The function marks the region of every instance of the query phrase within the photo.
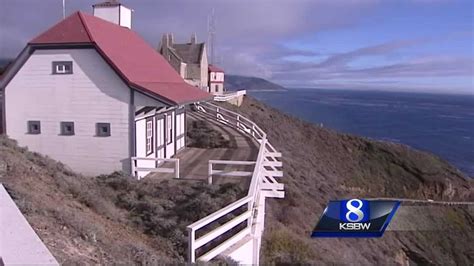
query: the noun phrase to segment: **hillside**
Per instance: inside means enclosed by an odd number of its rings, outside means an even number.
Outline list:
[[[225,75],[225,80],[224,87],[228,90],[232,91],[239,90],[249,90],[270,91],[278,91],[287,90],[284,87],[261,78],[235,75]]]
[[[421,218],[412,224],[425,224],[431,221],[444,230],[420,232],[411,231],[403,232],[388,232],[380,239],[310,239],[310,234],[329,200],[358,197],[388,197],[420,199],[474,201],[474,191],[473,180],[469,180],[459,171],[441,159],[430,154],[412,149],[404,145],[370,140],[360,137],[338,133],[330,129],[322,128],[283,113],[247,96],[241,107],[224,104],[226,108],[232,109],[250,117],[267,132],[269,140],[283,154],[284,178],[280,180],[285,183],[286,197],[282,200],[268,200],[267,223],[264,239],[263,257],[264,263],[309,263],[315,261],[326,263],[363,265],[372,264],[383,265],[404,263],[408,261],[419,263],[452,264],[466,265],[474,260],[473,247],[463,243],[474,243],[474,215],[472,209],[437,206],[433,211],[439,220],[426,221]]]
[[[246,192],[238,186],[231,184],[218,185],[182,180],[164,180],[148,179],[138,181],[117,173],[106,176],[86,177],[72,172],[60,163],[18,147],[15,142],[0,135],[0,181],[5,187],[29,222],[60,264],[84,264],[88,265],[101,264],[105,265],[116,264],[128,265],[137,264],[154,264],[158,262],[171,264],[184,263],[187,243],[186,226],[212,212],[242,197]]]
[[[286,198],[281,200],[271,199],[267,201],[267,216],[261,260],[265,263],[305,263],[318,262],[336,264],[400,264],[406,262],[467,265],[474,260],[473,248],[467,244],[474,242],[474,218],[472,213],[463,208],[441,206],[434,209],[442,219],[437,222],[443,231],[403,232],[387,232],[381,239],[313,239],[309,237],[328,200],[349,197],[392,197],[443,200],[474,201],[473,183],[444,161],[434,156],[402,145],[373,141],[319,127],[290,116],[248,97],[240,108],[224,104],[228,108],[236,110],[251,118],[267,132],[270,141],[284,156],[284,177],[281,181],[285,184]],[[212,185],[182,180],[130,180],[117,173],[108,176],[86,177],[73,173],[60,163],[20,148],[11,140],[0,137],[0,179],[33,227],[60,263],[117,264],[184,263],[186,248],[185,226],[245,194],[241,187],[230,184]]]

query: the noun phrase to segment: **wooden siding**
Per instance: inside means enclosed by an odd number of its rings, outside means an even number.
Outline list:
[[[130,171],[129,126],[130,90],[94,49],[71,49],[69,50],[36,50],[26,62],[9,84],[5,89],[7,135],[17,140],[20,146],[26,146],[31,150],[47,155],[66,164],[74,170],[87,175],[105,174],[117,170]],[[51,67],[52,61],[73,61],[74,74],[69,75],[52,75]],[[73,121],[75,125],[75,136],[60,136],[60,121]],[[111,137],[96,137],[96,124],[99,122],[111,123]],[[41,135],[27,135],[27,120],[41,120]]]

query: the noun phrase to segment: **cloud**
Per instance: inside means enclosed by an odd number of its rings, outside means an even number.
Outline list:
[[[238,1],[224,0],[178,0],[174,1],[162,0],[121,0],[122,3],[134,9],[133,20],[133,27],[151,43],[157,45],[161,34],[167,32],[174,32],[178,40],[188,39],[192,32],[197,32],[201,40],[207,36],[207,18],[213,8],[215,12],[217,43],[221,46],[243,47],[242,45],[271,43],[287,38],[293,38],[306,34],[311,30],[312,33],[322,30],[344,27],[363,17],[365,11],[373,7],[375,1],[355,1],[281,0],[242,0]],[[62,17],[61,0],[43,0],[39,1],[21,0],[2,0],[2,6],[0,13],[0,24],[2,28],[24,32],[24,42],[15,44],[22,47],[26,41],[44,30]],[[84,0],[78,1],[66,0],[66,7],[68,15],[76,10],[91,12],[91,5],[99,1]]]
[[[418,58],[414,60],[402,63],[389,65],[378,67],[365,68],[353,70],[353,69],[346,70],[344,74],[350,77],[364,77],[366,78],[371,76],[382,77],[437,77],[444,76],[442,77],[461,76],[474,76],[474,72],[473,68],[474,64],[474,58],[454,57],[434,57],[430,58]]]
[[[325,67],[323,68],[332,67],[344,67],[348,63],[360,57],[367,56],[384,55],[404,47],[412,46],[419,43],[423,40],[417,39],[415,40],[405,40],[393,41],[376,45],[361,48],[348,52],[335,55],[330,57],[321,63],[316,65],[319,67]]]
[[[272,77],[272,71],[270,70],[270,66],[263,64],[262,61],[255,57],[254,55],[242,52],[240,53],[234,53],[229,56],[226,60],[226,66],[227,66],[235,71],[232,73],[237,73],[241,75],[250,76],[255,76],[264,78],[269,79]]]
[[[346,65],[351,61],[345,61],[345,64],[339,64],[337,68],[325,67],[329,59],[321,63],[307,63],[293,62],[285,65],[284,69],[277,67],[280,71],[273,71],[273,80],[335,80],[348,78],[365,79],[369,80],[381,77],[399,78],[412,77],[474,77],[474,58],[455,56],[432,56],[430,57],[417,57],[400,63],[390,64],[372,67],[352,68]]]
[[[378,78],[394,79],[437,76],[448,77],[467,76],[472,78],[473,58],[450,54],[442,55],[415,52],[402,58],[396,53],[408,49],[418,49],[428,44],[439,44],[443,41],[455,38],[466,38],[472,41],[472,31],[460,31],[449,34],[443,33],[436,37],[409,39],[400,34],[398,39],[360,47],[344,52],[327,48],[330,53],[322,53],[315,50],[316,44],[307,43],[309,48],[289,48],[285,44],[292,41],[315,40],[320,33],[356,29],[369,17],[377,12],[384,2],[373,0],[350,1],[342,0],[325,1],[314,0],[185,0],[120,0],[123,4],[134,9],[132,27],[154,47],[158,46],[162,33],[173,32],[176,40],[180,42],[189,40],[190,35],[196,32],[200,41],[207,41],[207,18],[213,8],[215,10],[216,24],[216,51],[218,62],[229,73],[264,77],[288,86],[296,84],[311,86],[317,84],[341,84],[345,82],[357,82],[357,84],[382,83]],[[28,41],[58,21],[62,17],[61,0],[0,0],[2,4],[0,11],[0,57],[15,57]],[[74,10],[92,11],[91,5],[100,0],[66,0],[67,13],[71,14]],[[355,68],[352,63],[372,58],[387,58],[396,54],[396,62],[389,60],[378,65],[367,64],[363,67]]]

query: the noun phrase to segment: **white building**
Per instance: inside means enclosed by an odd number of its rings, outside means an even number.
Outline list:
[[[131,173],[131,157],[170,158],[185,147],[185,105],[212,98],[209,94],[185,83],[164,58],[145,42],[138,34],[131,30],[131,10],[113,1],[93,6],[95,17],[78,11],[30,41],[0,81],[0,90],[5,93],[2,99],[3,131],[11,138],[17,140],[20,146],[27,146],[30,150],[44,154],[62,162],[78,172],[89,175],[104,174],[119,170]],[[141,167],[154,167],[158,163],[154,161],[140,161]]]
[[[218,67],[213,65],[209,65],[209,92],[215,95],[220,95],[224,94],[224,71]]]
[[[208,62],[206,48],[206,44],[203,42],[199,43],[195,33],[191,37],[190,42],[186,43],[176,43],[172,34],[164,34],[161,42],[158,51],[180,75],[187,83],[203,90],[209,92],[208,83]]]

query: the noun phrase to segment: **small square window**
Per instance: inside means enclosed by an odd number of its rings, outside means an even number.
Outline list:
[[[41,132],[41,126],[40,121],[28,121],[28,133],[31,134],[40,134]]]
[[[72,61],[56,61],[52,62],[52,68],[53,74],[72,74],[73,72],[73,66]]]
[[[111,132],[110,123],[97,123],[96,126],[96,135],[102,137],[104,137],[111,136]]]
[[[74,127],[74,122],[61,122],[61,135],[70,136],[75,134]]]

